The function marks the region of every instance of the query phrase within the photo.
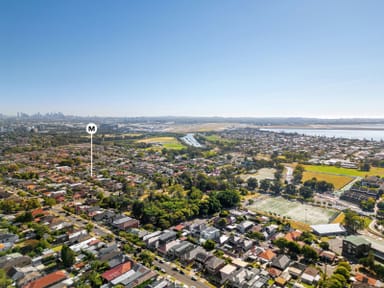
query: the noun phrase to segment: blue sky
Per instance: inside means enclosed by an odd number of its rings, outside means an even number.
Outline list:
[[[384,97],[384,0],[324,0],[320,1],[304,0],[249,1],[203,0],[146,1],[50,0],[0,0],[0,113],[11,115],[19,111],[30,113],[62,112],[66,114],[110,116],[156,116],[161,115],[253,117],[275,116],[346,117],[383,117]]]

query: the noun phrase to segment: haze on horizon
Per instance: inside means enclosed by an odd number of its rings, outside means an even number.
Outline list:
[[[77,1],[21,0],[0,2],[0,75],[1,114],[14,115],[18,112],[34,113],[59,112],[70,115],[93,116],[168,116],[284,117],[349,118],[383,118],[384,94],[384,19],[382,15],[384,2],[380,0],[362,1],[344,0],[304,1],[230,1],[224,0],[170,1]]]

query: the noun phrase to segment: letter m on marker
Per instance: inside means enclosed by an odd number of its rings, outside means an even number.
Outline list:
[[[95,132],[96,128],[95,126],[88,126],[88,131],[91,132]]]

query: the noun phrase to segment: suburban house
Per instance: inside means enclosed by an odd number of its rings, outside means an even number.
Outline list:
[[[127,272],[131,270],[132,266],[132,262],[128,261],[115,267],[109,270],[108,270],[101,275],[102,278],[109,282]]]
[[[247,221],[244,221],[237,225],[236,227],[239,232],[243,234],[250,230],[254,225],[254,223],[250,221],[246,220]]]
[[[17,235],[8,233],[1,233],[0,236],[0,243],[12,243],[12,244],[16,242],[19,238]]]
[[[321,277],[319,271],[314,267],[307,267],[304,272],[301,276],[302,281],[307,284],[311,285],[315,283],[318,283]]]
[[[301,276],[306,268],[306,265],[302,264],[298,262],[294,262],[288,269],[289,274],[293,277],[291,278],[297,279]]]
[[[288,232],[285,236],[284,238],[288,241],[296,241],[302,234],[302,232],[298,230],[296,230],[294,231]]]
[[[67,278],[67,274],[64,270],[60,270],[49,274],[31,282],[23,286],[23,288],[43,288],[50,287],[63,281]]]
[[[168,256],[170,256],[170,258],[181,258],[181,256],[185,254],[189,251],[193,250],[195,247],[193,244],[187,241],[181,241],[176,245],[172,247],[168,253]]]
[[[4,271],[7,272],[13,267],[23,267],[31,264],[32,262],[31,258],[29,256],[25,256],[19,253],[13,253],[0,257],[0,269],[6,270]]]
[[[139,221],[130,217],[126,216],[122,216],[117,218],[112,222],[112,226],[113,226],[121,230],[127,230],[131,228],[138,228],[140,223]]]
[[[283,271],[290,265],[291,261],[291,259],[286,255],[280,255],[274,259],[273,260],[271,266],[280,270]]]
[[[260,262],[265,263],[271,263],[276,256],[276,255],[271,249],[267,249],[258,255],[258,258]]]
[[[166,230],[161,236],[160,234],[159,241],[159,245],[163,245],[168,243],[176,239],[177,237],[177,233],[173,231]]]
[[[193,263],[196,258],[196,257],[199,253],[203,253],[206,252],[205,249],[200,246],[196,246],[196,247],[191,250],[190,250],[183,254],[180,258],[181,263],[185,264],[183,265],[188,265],[192,263]]]
[[[225,265],[225,261],[222,259],[215,256],[212,257],[206,261],[205,266],[206,270],[209,274],[214,275],[218,274],[221,268],[223,268]]]
[[[220,237],[220,230],[214,227],[209,227],[200,232],[200,237],[205,240],[212,240],[217,241]]]
[[[225,283],[226,281],[230,279],[231,275],[237,270],[237,267],[233,265],[229,264],[228,264],[221,268],[220,271],[221,284]]]
[[[268,287],[268,282],[270,278],[266,272],[255,268],[251,269],[250,269],[243,268],[233,273],[232,277],[230,277],[229,282],[231,287],[239,288],[250,287],[256,287],[261,288]]]

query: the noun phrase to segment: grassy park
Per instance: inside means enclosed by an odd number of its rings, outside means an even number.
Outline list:
[[[185,148],[185,146],[178,140],[174,137],[151,137],[153,138],[148,138],[139,140],[136,142],[140,143],[153,144],[157,144],[161,146],[160,148],[172,149],[179,150]]]
[[[377,175],[383,177],[384,175],[384,168],[371,167],[370,171],[360,171],[356,169],[351,169],[338,167],[334,166],[318,165],[303,165],[305,169],[305,171],[321,173],[325,173],[339,175],[354,177],[376,176]]]
[[[304,171],[303,174],[303,182],[304,182],[313,178],[315,178],[319,181],[325,181],[333,184],[336,190],[340,189],[352,181],[353,181],[354,177],[350,176],[339,175],[333,174],[324,173],[320,172]]]

